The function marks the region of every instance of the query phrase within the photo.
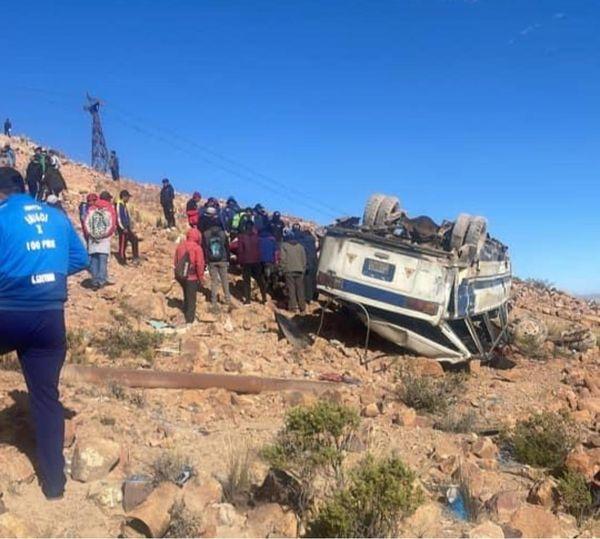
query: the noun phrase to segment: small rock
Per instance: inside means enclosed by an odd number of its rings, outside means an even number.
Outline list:
[[[540,505],[548,509],[552,509],[557,500],[556,483],[551,479],[544,479],[533,486],[528,495],[527,501],[535,505]]]
[[[361,414],[365,417],[369,418],[373,418],[378,416],[380,412],[378,407],[376,403],[372,403],[362,408]]]
[[[486,437],[480,438],[472,445],[471,451],[478,457],[485,459],[495,459],[498,453],[498,448],[493,441]]]
[[[392,417],[392,422],[400,426],[409,427],[415,426],[417,415],[415,410],[407,407],[402,409],[395,412]]]
[[[235,508],[232,504],[226,503],[221,503],[214,505],[217,509],[217,522],[219,526],[232,527],[241,525],[243,522],[243,517],[236,512]]]
[[[579,410],[573,411],[570,415],[573,420],[577,423],[582,424],[588,424],[592,422],[593,417],[589,410]]]
[[[11,446],[0,447],[0,478],[4,478],[10,482],[15,482],[20,483],[24,482],[28,483],[35,477],[35,471],[31,462],[27,456],[15,447]]]
[[[469,531],[469,538],[497,539],[503,539],[505,536],[502,528],[496,524],[488,520],[486,520],[474,528]]]
[[[433,359],[429,358],[422,357],[412,358],[410,365],[414,370],[417,375],[421,376],[425,376],[440,377],[444,376],[444,371],[441,364],[437,361]]]
[[[73,479],[84,482],[102,479],[116,466],[119,461],[120,455],[120,445],[113,441],[100,438],[90,438],[85,440],[80,440],[75,447],[72,462],[72,469],[71,474]]]
[[[578,406],[579,410],[585,410],[589,411],[593,415],[600,414],[600,397],[586,397],[588,398],[583,398],[578,401]]]
[[[129,478],[125,481],[122,488],[123,494],[123,508],[127,513],[145,501],[154,489],[153,479],[148,476],[137,475]]]
[[[123,498],[123,492],[121,482],[109,481],[101,481],[91,485],[88,494],[88,498],[92,499],[97,505],[104,509],[113,509],[121,505]]]

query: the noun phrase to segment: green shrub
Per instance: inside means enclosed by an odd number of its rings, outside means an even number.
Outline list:
[[[164,336],[158,333],[149,331],[135,330],[127,323],[121,323],[121,324],[105,329],[103,333],[93,339],[92,344],[102,353],[112,359],[116,359],[125,356],[142,357],[147,363],[152,364],[155,356],[155,351],[163,342]]]
[[[397,391],[398,398],[408,406],[418,410],[422,410],[431,413],[442,413],[446,411],[450,405],[454,403],[464,388],[465,378],[464,374],[447,374],[441,377],[420,376],[408,370],[400,372],[400,379],[401,383]]]
[[[376,461],[372,456],[368,456],[351,472],[348,486],[334,494],[318,512],[313,520],[309,522],[306,535],[310,537],[392,537],[398,535],[399,521],[413,512],[422,502],[423,497],[420,489],[414,485],[415,475],[395,456],[382,461]]]
[[[537,467],[548,468],[555,472],[562,470],[566,457],[576,444],[577,440],[576,429],[573,423],[565,415],[551,412],[543,412],[532,415],[528,419],[519,421],[511,432],[504,436],[505,441],[517,461]]]
[[[282,469],[300,477],[312,472],[320,468],[328,468],[338,476],[341,470],[341,466],[351,438],[359,424],[359,417],[356,411],[346,406],[319,400],[315,405],[308,407],[297,407],[292,409],[287,413],[283,430],[278,434],[275,444],[266,447],[261,451],[261,455],[272,467]]]
[[[287,412],[284,427],[278,434],[274,444],[265,446],[259,454],[274,468],[286,472],[298,481],[300,491],[295,497],[298,501],[295,511],[301,516],[303,516],[312,503],[314,495],[314,480],[317,474],[321,474],[326,478],[333,477],[339,486],[343,480],[342,465],[351,440],[359,424],[360,420],[357,412],[349,407],[320,400],[314,406],[293,408]]]
[[[562,505],[566,511],[576,517],[579,523],[593,511],[593,500],[591,491],[586,479],[581,473],[566,471],[558,481],[557,487]]]

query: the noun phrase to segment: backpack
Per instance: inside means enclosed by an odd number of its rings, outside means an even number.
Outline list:
[[[83,221],[84,228],[88,237],[97,241],[111,237],[114,232],[116,223],[112,212],[109,207],[101,207],[93,206],[88,208]]]
[[[208,243],[208,258],[210,262],[218,262],[222,261],[225,257],[225,248],[220,234],[215,234],[209,238]]]
[[[183,281],[187,279],[191,263],[189,253],[186,251],[182,257],[179,260],[175,266],[175,278],[179,281]]]

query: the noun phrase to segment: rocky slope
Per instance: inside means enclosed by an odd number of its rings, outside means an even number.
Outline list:
[[[416,473],[427,500],[402,526],[403,535],[451,537],[600,536],[597,519],[579,521],[567,514],[553,493],[552,479],[544,471],[516,463],[502,451],[495,433],[540,410],[564,411],[579,425],[578,443],[567,461],[570,467],[583,473],[593,483],[600,470],[600,354],[597,345],[580,352],[564,337],[583,327],[600,336],[600,311],[597,306],[550,289],[522,282],[515,283],[512,316],[515,320],[533,316],[545,323],[549,335],[535,351],[511,346],[503,352],[516,366],[503,371],[473,362],[460,391],[443,417],[410,408],[396,397],[401,367],[409,364],[418,377],[441,380],[452,376],[431,360],[409,356],[375,338],[365,354],[363,328],[337,311],[326,314],[321,332],[311,347],[300,351],[279,336],[271,305],[256,304],[218,315],[208,314],[205,296],[200,294],[199,323],[188,330],[162,333],[161,342],[151,339],[150,318],[177,326],[183,320],[179,308],[180,290],[172,281],[172,257],[180,233],[159,228],[158,187],[124,180],[117,185],[85,166],[64,159],[63,173],[69,186],[68,211],[74,216],[80,199],[90,191],[129,189],[133,196],[134,216],[143,239],[141,267],[121,267],[111,260],[109,273],[116,284],[97,293],[84,287],[86,274],[72,278],[67,309],[70,346],[68,363],[186,372],[236,373],[316,380],[324,374],[345,374],[361,382],[357,385],[338,383],[324,397],[359,409],[362,417],[359,437],[348,460],[355,461],[368,451],[376,455],[398,454]],[[268,392],[257,395],[240,395],[223,390],[131,390],[115,380],[102,386],[62,381],[62,398],[69,417],[65,452],[71,475],[64,500],[47,504],[39,490],[30,458],[32,443],[28,422],[25,385],[12,356],[0,359],[0,536],[119,536],[127,513],[123,506],[123,481],[133,474],[156,475],[156,460],[176,467],[187,462],[195,471],[193,478],[173,493],[161,493],[164,506],[173,497],[183,498],[189,511],[200,519],[195,531],[206,536],[294,536],[301,532],[293,512],[276,504],[228,503],[222,490],[233,461],[242,461],[255,485],[261,484],[268,470],[256,452],[280,430],[284,414],[293,405],[314,403],[315,395],[297,392]],[[469,519],[461,519],[446,503],[447,488],[463,484],[477,510]],[[24,170],[34,147],[30,141],[12,139],[20,170]],[[441,430],[439,426],[452,415],[470,418],[462,434]],[[320,323],[320,306],[314,303],[309,314],[297,323],[314,334]],[[118,347],[122,334],[141,336],[136,352]],[[186,196],[178,196],[180,231],[187,227],[182,212]],[[233,291],[239,297],[239,277],[234,276]],[[170,534],[185,534],[185,529],[172,526]]]

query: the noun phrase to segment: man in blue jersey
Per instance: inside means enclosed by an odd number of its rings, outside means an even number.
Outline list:
[[[66,352],[66,337],[64,315],[64,304],[67,298],[67,277],[86,268],[88,264],[87,252],[67,216],[59,210],[34,200],[24,193],[24,182],[20,174],[12,168],[4,167],[0,169],[0,354],[16,350],[29,393],[31,414],[34,422],[37,447],[38,469],[43,492],[48,499],[60,498],[64,491],[65,482],[63,449],[64,437],[64,411],[59,400],[58,383]]]

